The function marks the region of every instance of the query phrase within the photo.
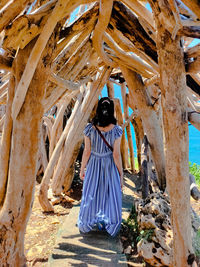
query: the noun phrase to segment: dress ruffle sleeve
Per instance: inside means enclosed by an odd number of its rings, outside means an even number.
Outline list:
[[[83,132],[85,136],[90,137],[91,133],[92,125],[91,123],[88,123],[85,128]]]
[[[115,128],[115,139],[119,138],[119,136],[120,138],[123,133],[123,129],[119,126],[117,125]]]

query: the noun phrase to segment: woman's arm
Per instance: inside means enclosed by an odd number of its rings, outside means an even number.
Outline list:
[[[90,138],[86,136],[84,136],[84,141],[85,145],[83,153],[81,165],[80,176],[81,179],[84,180],[85,174],[85,168],[89,159],[91,152],[91,145]]]
[[[114,143],[113,151],[113,155],[114,161],[116,165],[119,172],[121,185],[121,188],[123,188],[123,172],[122,165],[121,154],[120,147],[121,141],[121,137],[117,139],[116,139]]]

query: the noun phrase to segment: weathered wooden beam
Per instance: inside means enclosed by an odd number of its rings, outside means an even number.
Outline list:
[[[197,17],[188,7],[189,6],[187,6],[180,0],[176,0],[177,5],[179,9],[180,14],[185,16],[186,17],[190,17],[188,18],[195,19],[196,21]]]
[[[129,150],[131,170],[134,174],[135,171],[134,152],[133,146],[132,135],[130,126],[130,122],[129,122],[126,127],[127,136],[128,140],[128,144]],[[124,116],[125,120],[128,120],[129,118],[128,101],[128,95],[126,93],[126,86],[125,81],[123,84],[122,82],[121,89],[122,100],[123,102]]]
[[[134,69],[139,73],[149,78],[153,76],[153,74],[157,74],[157,73],[152,67],[147,64],[142,60],[138,57],[133,54],[126,52],[117,45],[110,36],[109,34],[105,33],[104,36],[105,42],[109,45],[111,49],[113,49],[116,54],[116,56],[124,62],[126,63],[126,65],[130,66]],[[113,56],[113,60],[115,60],[114,58]]]
[[[200,21],[187,20],[183,19],[185,20],[181,20],[181,24],[184,26],[188,27],[193,26],[199,27],[200,25]]]
[[[199,0],[191,0],[193,1],[189,0],[180,0],[194,13],[194,15],[195,13],[200,20],[200,5]]]
[[[41,32],[51,13],[53,8],[55,7],[56,1],[54,0],[55,1],[50,1],[48,5],[44,8],[36,10],[33,14],[19,16],[16,20],[14,20],[10,26],[11,27],[6,28],[5,32],[5,36],[3,41],[3,45],[4,49],[13,49],[17,50],[19,48],[23,49],[28,43],[41,33]]]
[[[143,123],[144,131],[147,135],[150,145],[151,151],[155,166],[157,174],[158,182],[161,189],[164,189],[166,185],[165,170],[164,148],[163,147],[163,136],[161,123],[158,115],[154,109],[149,96],[149,93],[143,83],[140,75],[120,65],[120,68],[127,83],[129,90],[130,102],[135,104],[138,111],[141,115],[142,123]]]
[[[200,26],[183,26],[180,30],[179,28],[178,34],[181,35],[193,38],[197,38],[200,39]]]
[[[120,31],[139,49],[144,52],[151,58],[156,62],[157,62],[157,58],[156,45],[153,39],[151,39],[142,26],[137,18],[132,11],[126,7],[128,6],[126,6],[120,2],[114,2],[112,14],[110,23],[108,27],[115,27]]]
[[[137,150],[137,156],[139,172],[141,172],[141,152],[142,140],[144,136],[144,130],[143,128],[141,116],[138,116],[134,118],[131,122],[134,128],[136,142]]]
[[[4,82],[6,83],[2,83],[4,84],[0,86],[0,99],[6,91],[7,91],[9,83],[9,81]]]
[[[88,41],[85,45],[84,45],[73,55],[72,56],[64,67],[60,70],[59,75],[60,77],[64,77],[65,79],[69,79],[73,82],[77,76],[81,71],[84,67],[92,52],[91,46],[91,42]],[[55,84],[51,84],[47,87],[46,94],[44,101],[45,110],[47,110],[51,107],[67,92],[67,88],[62,87],[58,87],[56,88]]]
[[[13,58],[9,58],[4,56],[0,54],[0,69],[5,69],[3,70],[11,71],[12,64]]]
[[[191,57],[195,58],[199,56],[200,56],[200,44],[198,44],[192,47],[187,48],[186,52],[185,50],[185,55],[186,59],[191,58]]]
[[[2,133],[2,129],[4,124],[5,118],[5,114],[1,117],[0,122],[0,130]],[[1,148],[1,141],[0,143],[0,150]]]
[[[0,10],[0,32],[15,19],[15,17],[19,15],[21,11],[25,8],[27,4],[31,3],[35,0],[20,0],[16,1],[12,1],[5,7],[7,8],[2,8],[2,10]]]
[[[72,40],[72,38],[78,34],[82,35],[83,34],[88,35],[86,34],[88,31],[91,32],[93,30],[96,24],[98,18],[99,4],[97,3],[88,10],[80,17],[76,20],[70,25],[61,30],[60,33],[59,37],[61,41],[57,45],[55,54],[56,53],[57,54],[61,52],[64,47]]]
[[[147,63],[153,68],[157,71],[158,71],[158,64],[148,56],[142,51],[135,46],[130,40],[123,35],[123,32],[122,32],[118,30],[114,27],[110,28],[107,29],[107,33],[110,35],[117,45],[123,49],[125,53],[126,51],[131,52],[137,55],[138,56]]]
[[[189,73],[196,73],[196,74],[200,72],[200,56],[198,56],[198,57],[194,59],[194,61],[185,65],[186,69],[186,72]]]
[[[46,81],[48,73],[47,69],[48,67],[41,58],[37,69],[34,74],[34,78],[31,83],[28,90],[21,114],[18,117],[16,121],[14,119],[11,134],[11,147],[9,150],[9,159],[8,180],[6,194],[3,206],[0,215],[0,232],[5,229],[5,235],[2,240],[0,254],[0,266],[4,266],[8,265],[15,266],[25,266],[24,243],[24,238],[27,224],[33,203],[33,199],[36,173],[36,164],[37,162],[41,120],[44,111],[41,102],[44,94]],[[19,82],[22,73],[30,52],[34,44],[32,42],[26,49],[25,51],[19,51],[15,60],[17,63],[14,74],[15,76],[14,82]],[[15,246],[10,246],[11,240],[15,240]],[[45,58],[46,54],[45,51],[43,55]],[[47,54],[51,52],[48,50]]]
[[[60,77],[52,72],[50,76],[49,75],[49,79],[52,83],[53,82],[59,86],[71,91],[79,90],[81,85],[89,81],[89,79],[83,80],[79,83],[71,82],[73,81],[66,80]]]
[[[188,131],[188,125],[186,107],[187,109],[185,69],[183,49],[181,45],[181,39],[179,35],[173,40],[171,35],[166,24],[168,22],[162,19],[174,15],[168,12],[167,7],[168,3],[163,0],[156,2],[152,0],[150,1],[157,26],[157,43],[159,59],[160,73],[160,84],[162,96],[162,106],[165,152],[166,174],[167,187],[170,199],[173,235],[173,260],[172,265],[178,267],[195,265],[193,254],[193,250],[191,236],[191,231],[190,194],[189,187],[188,148],[189,150],[188,142],[189,138]],[[190,261],[191,256],[192,260]]]
[[[105,32],[107,27],[110,20],[113,4],[113,0],[101,0],[101,4],[99,10],[99,14],[98,21],[96,25],[94,30],[92,39],[93,43],[93,46],[99,56],[104,62],[106,64],[109,66],[116,67],[116,65],[107,55],[104,50],[103,46],[103,42],[104,32]]]
[[[125,131],[123,131],[121,142],[121,148],[120,146],[122,161],[123,169],[129,169],[129,165],[130,166],[128,158],[129,158],[128,153],[128,148],[127,141],[125,135]],[[119,98],[115,98],[114,100],[116,116],[118,123],[121,127],[123,124],[123,116],[121,107],[120,100]]]
[[[41,206],[44,211],[53,211],[54,209],[51,203],[48,199],[48,192],[50,180],[51,176],[47,174],[50,172],[49,169],[49,165],[47,165],[45,170],[44,174],[40,187],[38,198]],[[49,160],[50,158],[49,164],[52,164],[52,162],[51,158],[56,145],[57,144],[55,139],[57,130],[59,125],[63,118],[63,114],[67,105],[68,105],[71,100],[70,96],[69,98],[65,97],[65,99],[64,103],[60,108],[57,114],[56,120],[55,121],[52,127],[51,135],[51,139],[49,151]],[[47,167],[48,169],[46,172]]]
[[[170,8],[171,8],[171,13],[172,11],[175,22],[174,27],[172,31],[172,39],[174,40],[177,34],[178,30],[182,28],[182,24],[181,19],[180,17],[178,8],[175,0],[168,0]]]
[[[154,22],[152,13],[144,6],[138,1],[137,0],[133,1],[129,0],[123,0],[122,2],[127,6],[129,7],[131,11],[132,11],[136,14],[137,14],[139,18],[138,19],[142,18],[145,22],[144,24],[146,24],[149,29],[150,33],[149,33],[154,40],[155,36],[155,26],[154,28],[155,23]]]
[[[112,98],[113,100],[114,98],[114,86],[112,82],[108,81],[106,85],[107,87],[108,97]]]
[[[194,127],[200,131],[200,113],[195,111],[191,111],[191,108],[188,112],[188,120]]]
[[[7,104],[7,91],[3,93],[0,98],[0,105],[4,105]]]
[[[10,83],[9,81],[8,95],[8,99],[6,107],[6,112],[4,122],[3,133],[1,139],[0,160],[0,170],[1,168],[0,177],[0,207],[2,206],[5,198],[6,192],[6,188],[8,176],[9,162],[10,152],[11,142],[12,128],[13,122],[11,116],[11,112],[12,102],[14,97],[14,93],[15,85],[14,76],[11,76]]]
[[[132,112],[125,121],[121,127],[122,127],[122,129],[126,128],[129,123],[137,116],[136,113],[137,112]]]
[[[31,52],[30,56],[27,63],[20,81],[17,87],[15,96],[13,101],[12,110],[12,117],[15,119],[18,115],[23,104],[28,88],[33,76],[41,55],[54,29],[58,21],[62,18],[63,14],[63,9],[69,4],[69,0],[67,1],[63,0],[59,0],[47,21],[34,47]]]
[[[73,56],[77,51],[77,50],[81,50],[81,47],[89,40],[90,36],[89,36],[94,27],[94,25],[86,27],[86,30],[84,30],[74,38],[72,36],[72,39],[55,59],[52,65],[52,68],[55,72],[56,73],[68,62],[69,58]],[[57,54],[57,51],[56,52]]]

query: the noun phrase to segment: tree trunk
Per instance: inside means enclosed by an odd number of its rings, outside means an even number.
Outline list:
[[[126,128],[128,143],[130,159],[130,163],[131,169],[133,173],[135,172],[134,155],[133,144],[131,130],[130,123],[127,124]],[[124,112],[124,116],[125,120],[127,120],[129,116],[128,105],[128,95],[126,93],[126,86],[124,82],[121,86],[121,91],[123,103]]]
[[[141,116],[142,121],[143,125],[145,134],[146,133],[150,146],[152,155],[157,173],[158,181],[160,188],[164,190],[166,185],[165,168],[165,164],[163,144],[163,138],[162,127],[159,117],[150,102],[147,90],[144,85],[142,81],[141,76],[133,71],[121,66],[121,69],[129,88],[129,92],[130,102],[134,102]]]
[[[151,4],[155,17],[157,29],[157,45],[159,58],[160,74],[160,82],[162,97],[163,119],[163,124],[165,140],[165,150],[166,172],[167,188],[169,193],[172,211],[171,218],[174,239],[173,240],[173,266],[176,267],[191,266],[194,260],[191,236],[190,198],[189,178],[189,168],[188,164],[189,160],[188,155],[189,150],[188,143],[188,122],[186,108],[187,110],[186,87],[186,78],[183,49],[181,46],[181,38],[178,36],[172,39],[172,35],[167,29],[169,22],[172,26],[174,22],[173,13],[168,12],[170,8],[167,2],[162,0],[156,4],[152,0]]]
[[[40,138],[40,125],[43,112],[43,108],[41,102],[44,95],[45,87],[47,79],[47,70],[44,66],[42,60],[40,60],[39,67],[37,68],[32,81],[30,85],[22,107],[17,117],[13,122],[12,135],[12,144],[9,162],[7,189],[4,203],[0,213],[0,266],[14,266],[19,267],[24,266],[25,262],[24,249],[24,236],[33,201],[33,197],[35,181],[37,156],[38,156],[38,146]],[[29,44],[24,50],[19,52],[15,61],[14,71],[17,82],[18,82],[23,72],[29,54],[34,44]]]
[[[5,120],[4,124],[2,137],[1,140],[0,161],[0,206],[2,206],[5,197],[7,184],[9,159],[10,155],[11,140],[12,130],[13,120],[12,122],[11,113],[12,103],[14,96],[15,81],[14,76],[12,76],[9,84],[8,95],[8,100],[6,110]]]
[[[123,169],[129,169],[129,165],[130,165],[128,161],[128,148],[127,141],[125,135],[125,131],[123,131],[121,142],[121,148],[120,146],[121,151],[122,163]],[[123,118],[122,111],[119,99],[115,98],[115,105],[116,117],[119,125],[122,126],[123,124]]]
[[[67,170],[66,174],[64,178],[64,182],[63,187],[64,187],[63,191],[66,192],[71,188],[71,185],[73,181],[75,170],[75,163],[80,150],[81,145],[83,142],[83,137],[78,143],[77,141],[76,147],[75,145],[74,150],[72,154],[71,155],[70,165],[68,169]],[[82,137],[82,132],[81,135]]]
[[[141,171],[141,152],[142,140],[144,135],[144,131],[142,123],[141,116],[140,118],[139,116],[135,118],[131,121],[134,128],[135,134],[136,143],[137,149],[137,153],[138,167],[140,173]]]

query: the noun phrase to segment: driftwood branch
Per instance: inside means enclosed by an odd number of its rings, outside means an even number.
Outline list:
[[[109,57],[108,57],[104,51],[103,44],[103,37],[109,22],[112,10],[113,4],[113,0],[102,0],[101,3],[99,12],[99,16],[98,21],[95,27],[92,40],[93,40],[93,46],[97,53],[104,62],[109,66],[116,67],[116,63],[115,65]]]

